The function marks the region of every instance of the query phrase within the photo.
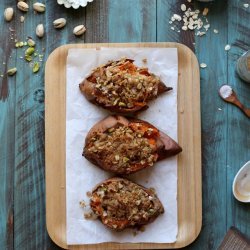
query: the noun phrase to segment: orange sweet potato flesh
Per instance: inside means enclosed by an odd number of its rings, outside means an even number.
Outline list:
[[[152,159],[153,163],[180,153],[183,149],[174,140],[164,133],[160,131],[150,123],[138,119],[134,119],[121,116],[109,116],[102,120],[93,126],[87,135],[84,148],[83,155],[87,159],[94,164],[103,169],[107,171],[115,173],[120,175],[124,175],[131,174],[154,165],[139,159],[136,161],[130,161],[126,167],[121,167],[115,164],[108,162],[111,153],[114,155],[118,154],[116,150],[111,151],[106,157],[102,157],[102,151],[95,153],[89,153],[89,148],[93,145],[92,140],[97,134],[105,133],[110,129],[120,126],[128,127],[135,132],[140,132],[147,142],[149,146],[152,150]],[[123,152],[122,158],[123,157],[130,159],[130,154],[126,155],[128,151]],[[120,142],[125,144],[127,143],[122,141]]]

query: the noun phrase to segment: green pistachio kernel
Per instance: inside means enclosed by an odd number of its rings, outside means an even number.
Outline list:
[[[33,47],[29,47],[25,52],[25,55],[30,56],[35,52],[35,49]]]
[[[9,76],[12,76],[16,74],[17,70],[17,68],[12,68],[8,70],[7,73]]]
[[[33,61],[32,60],[32,56],[31,55],[27,55],[26,53],[25,58],[25,60],[29,62]]]
[[[33,73],[37,73],[38,72],[40,68],[40,64],[37,62],[35,62],[33,68]]]

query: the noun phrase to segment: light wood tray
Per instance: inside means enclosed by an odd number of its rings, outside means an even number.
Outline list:
[[[48,232],[52,240],[61,247],[67,249],[154,249],[179,248],[186,246],[195,240],[200,232],[202,220],[201,169],[201,140],[200,105],[200,89],[199,66],[196,58],[192,51],[187,47],[181,44],[175,43],[139,43],[133,44],[79,44],[65,45],[58,48],[50,55],[46,64],[45,75],[45,147],[46,173],[46,219]],[[178,86],[178,141],[184,150],[178,157],[178,231],[177,242],[170,244],[146,243],[106,243],[90,245],[72,246],[67,246],[66,241],[66,190],[65,161],[66,105],[66,61],[69,48],[96,48],[101,46],[112,47],[174,47],[178,48],[179,71]]]

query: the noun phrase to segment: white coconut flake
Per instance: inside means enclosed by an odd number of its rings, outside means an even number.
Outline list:
[[[207,66],[207,64],[203,63],[201,63],[200,66],[202,68],[206,68]]]
[[[225,51],[229,51],[231,48],[231,47],[228,43],[225,47]]]

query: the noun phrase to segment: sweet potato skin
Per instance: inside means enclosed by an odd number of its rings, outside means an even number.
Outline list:
[[[182,148],[172,139],[167,135],[156,128],[151,124],[147,122],[138,119],[128,118],[121,116],[109,116],[102,120],[93,126],[87,135],[85,142],[85,146],[83,152],[83,156],[87,159],[94,164],[98,166],[106,171],[112,172],[116,174],[122,175],[126,175],[134,173],[148,167],[152,166],[152,165],[145,163],[138,162],[129,164],[129,167],[121,168],[115,164],[107,164],[107,158],[104,159],[98,155],[98,157],[94,154],[89,152],[88,149],[91,144],[91,139],[98,133],[105,133],[109,129],[113,128],[120,125],[131,128],[134,131],[139,128],[141,132],[145,135],[142,136],[147,139],[151,147],[154,151],[153,162],[158,161],[175,155],[181,152]],[[147,129],[150,129],[150,134],[147,133]],[[113,154],[117,154],[114,150]]]
[[[116,231],[121,231],[125,229],[126,228],[132,228],[142,226],[150,223],[154,221],[160,214],[164,213],[164,208],[161,202],[155,193],[150,189],[148,189],[142,186],[132,182],[126,179],[117,177],[115,177],[104,181],[96,186],[93,190],[92,193],[90,204],[91,208],[93,211],[98,217],[103,224],[109,228]],[[113,218],[109,218],[104,215],[104,210],[100,198],[97,193],[98,188],[102,186],[109,186],[109,184],[114,184],[116,183],[124,185],[132,185],[135,187],[139,188],[149,195],[149,197],[153,198],[151,202],[155,211],[155,213],[151,216],[149,218],[145,218],[141,217],[139,221],[136,221],[136,223],[132,221],[128,218],[117,219]],[[119,207],[116,209],[119,210]]]

